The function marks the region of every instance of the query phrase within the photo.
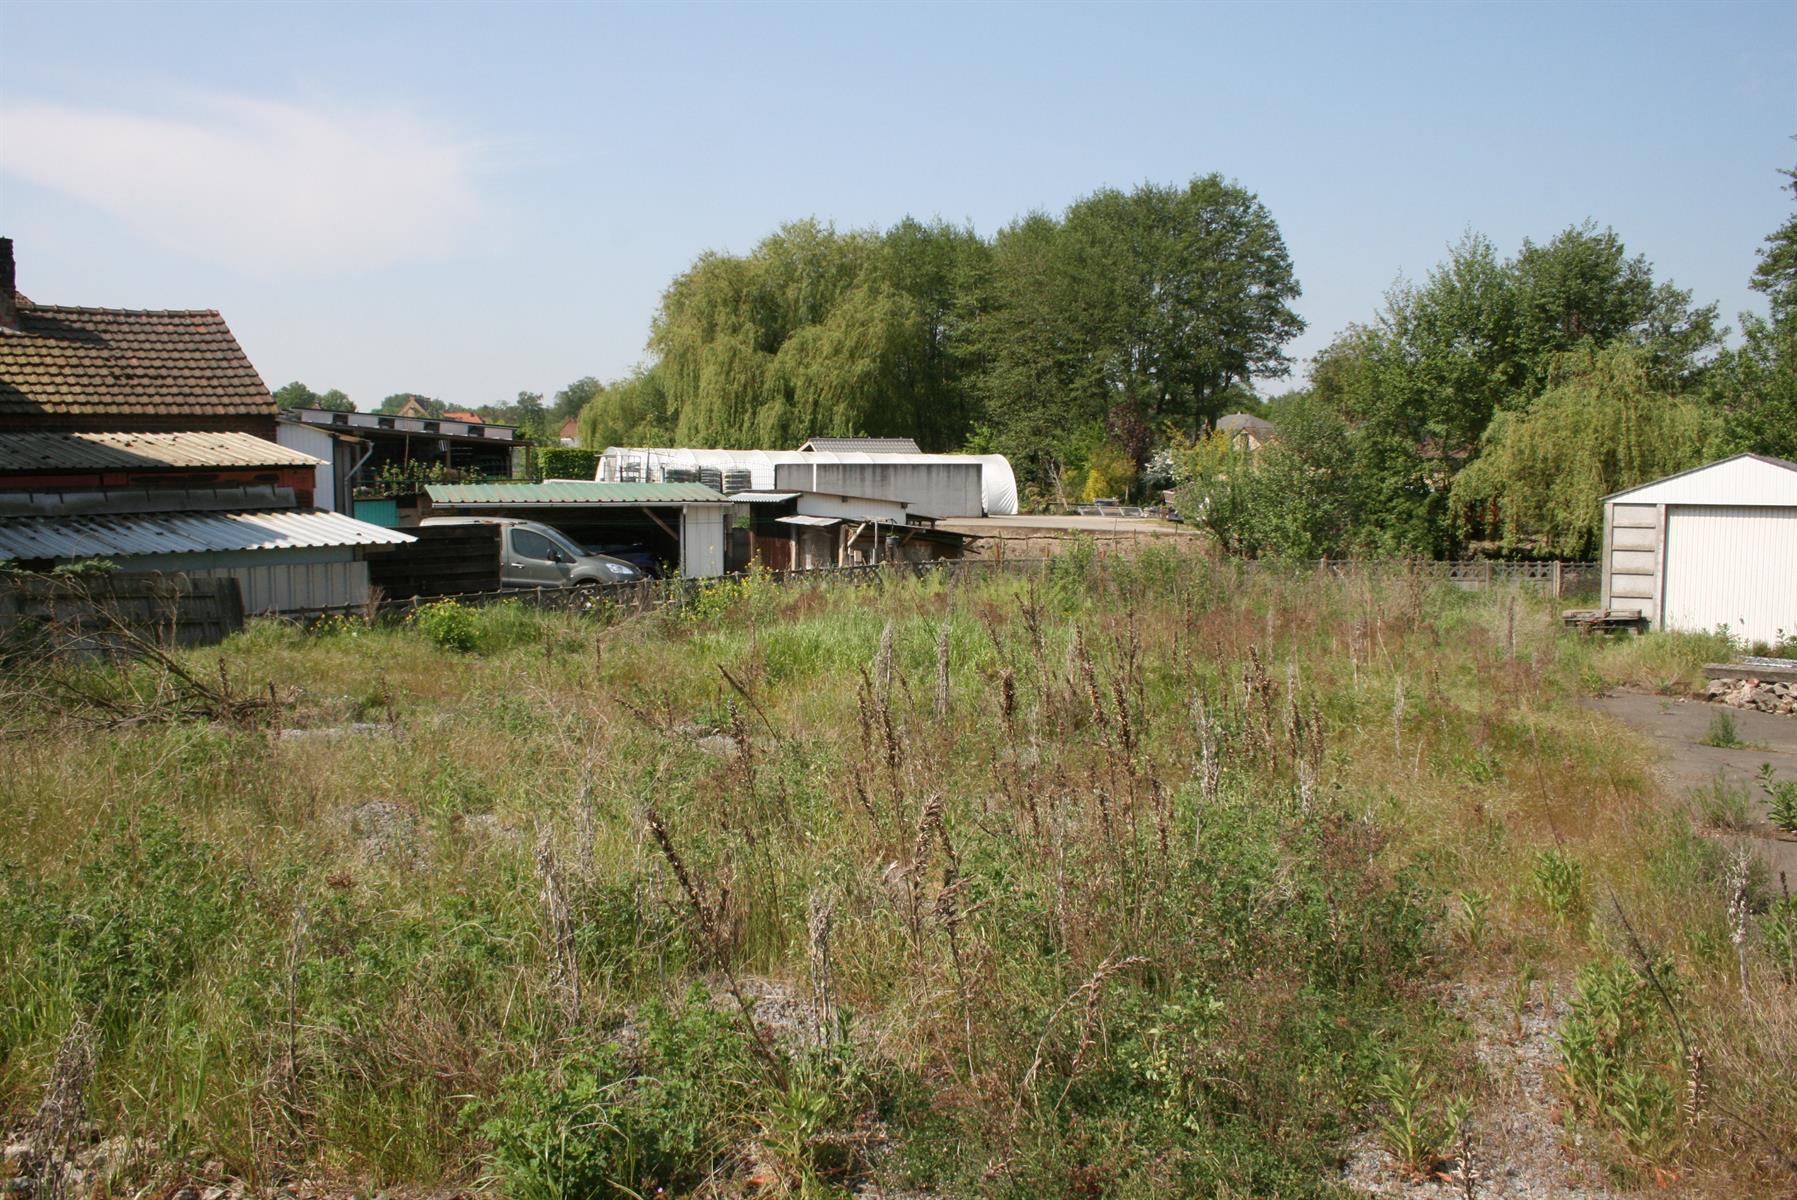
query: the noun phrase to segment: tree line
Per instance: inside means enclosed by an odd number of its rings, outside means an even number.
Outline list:
[[[640,444],[788,448],[813,435],[913,436],[925,450],[1005,453],[1015,466],[1028,503],[1060,504],[1101,495],[1157,496],[1173,486],[1185,509],[1239,553],[1293,557],[1462,553],[1470,548],[1558,554],[1590,553],[1601,495],[1738,449],[1797,456],[1797,217],[1768,236],[1752,285],[1769,297],[1770,315],[1741,314],[1742,343],[1730,349],[1716,304],[1700,304],[1607,229],[1587,222],[1506,253],[1471,231],[1419,282],[1398,282],[1368,319],[1348,326],[1313,362],[1306,387],[1270,394],[1292,367],[1285,348],[1305,326],[1293,309],[1301,289],[1273,214],[1243,186],[1213,174],[1180,185],[1098,190],[1056,215],[1033,211],[985,238],[966,226],[907,218],[885,230],[840,230],[812,219],[785,224],[743,255],[706,252],[667,286],[651,324],[648,361],[620,380],[579,379],[547,401],[538,392],[477,410],[484,420],[518,425],[543,442],[577,414],[581,445]],[[1269,418],[1277,437],[1254,451],[1213,430],[1218,417],[1237,410]],[[297,382],[275,394],[282,403],[349,404],[340,391],[316,395]],[[401,392],[381,402],[386,413],[414,400],[440,415],[442,402]]]
[[[1750,286],[1768,296],[1770,316],[1742,313],[1742,342],[1728,349],[1716,304],[1696,304],[1689,291],[1657,279],[1645,256],[1631,255],[1612,231],[1582,224],[1504,258],[1484,236],[1469,233],[1421,283],[1395,286],[1371,320],[1345,329],[1315,361],[1309,387],[1271,399],[1263,409],[1279,430],[1275,443],[1250,455],[1220,434],[1174,450],[1184,507],[1239,553],[1300,558],[1365,554],[1443,555],[1482,551],[1587,557],[1601,541],[1601,497],[1742,450],[1797,458],[1797,216],[1766,237]],[[1797,201],[1797,171],[1784,171],[1793,199]]]

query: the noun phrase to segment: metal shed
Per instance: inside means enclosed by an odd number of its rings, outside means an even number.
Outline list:
[[[125,572],[183,574],[195,578],[235,577],[241,587],[245,612],[296,612],[359,607],[368,601],[368,565],[363,556],[366,548],[399,545],[413,541],[410,535],[373,526],[336,513],[287,509],[280,510],[144,513],[104,513],[0,518],[0,557],[29,562],[62,562],[101,557],[113,561]]]
[[[1606,609],[1638,608],[1650,628],[1697,631],[1725,628],[1731,635],[1751,641],[1774,642],[1797,634],[1797,463],[1756,454],[1742,454],[1620,492],[1604,498],[1603,605]]]

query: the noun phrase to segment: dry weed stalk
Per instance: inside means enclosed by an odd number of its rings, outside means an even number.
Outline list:
[[[578,1021],[582,1009],[580,972],[571,907],[558,857],[555,852],[551,828],[546,824],[539,827],[535,858],[551,951],[553,988],[562,1002],[567,1020]]]
[[[735,1003],[751,1048],[777,1083],[784,1087],[786,1072],[770,1041],[770,1035],[754,1020],[753,1005],[733,967],[721,916],[729,894],[722,891],[717,902],[708,902],[674,843],[659,812],[652,806],[645,811],[645,822],[659,850],[673,872],[691,911],[695,926],[708,953],[724,977],[726,989]]]
[[[93,596],[84,584],[76,583],[76,593],[85,597],[104,629],[100,643],[112,658],[140,663],[149,673],[147,694],[137,688],[109,689],[101,678],[88,672],[58,670],[57,665],[67,658],[91,655],[97,639],[78,625],[55,623],[51,631],[53,641],[35,663],[45,688],[68,705],[74,718],[102,729],[116,729],[139,724],[195,719],[251,728],[264,726],[298,702],[300,687],[277,689],[273,683],[246,688],[231,680],[223,659],[219,659],[216,683],[190,670],[156,638],[149,637],[121,616],[113,605]]]
[[[943,823],[943,796],[938,792],[927,799],[921,810],[908,860],[902,869],[909,905],[909,915],[914,951],[918,956],[922,956],[923,878],[929,864],[929,851]]]
[[[61,1041],[34,1118],[28,1128],[32,1157],[39,1165],[40,1198],[59,1200],[68,1192],[75,1145],[81,1132],[86,1104],[86,1090],[97,1064],[98,1032],[84,1016],[76,1016]]]
[[[1732,857],[1728,874],[1730,937],[1736,952],[1740,986],[1744,1002],[1750,999],[1747,951],[1749,904],[1749,860],[1746,851],[1738,849]]]
[[[950,707],[951,684],[950,640],[952,624],[951,619],[945,619],[939,629],[936,647],[936,661],[937,667],[934,715],[939,720],[946,718]]]
[[[1402,759],[1402,740],[1405,709],[1405,689],[1403,677],[1399,676],[1395,683],[1392,710],[1393,745],[1394,757]]]
[[[1129,956],[1119,959],[1107,957],[1086,981],[1073,989],[1049,1017],[1019,1089],[1014,1118],[1027,1098],[1035,1100],[1037,1079],[1043,1064],[1048,1042],[1060,1018],[1077,1004],[1081,1010],[1078,1043],[1061,1099],[1065,1097],[1094,1041],[1103,989],[1108,980],[1123,971],[1149,964],[1146,956]]]
[[[284,966],[285,1002],[285,1035],[284,1056],[281,1072],[281,1090],[288,1120],[297,1130],[304,1118],[301,1105],[302,1082],[299,1061],[299,1011],[300,973],[309,926],[309,912],[303,901],[295,907],[286,949]]]
[[[873,674],[876,698],[884,705],[889,699],[892,680],[893,664],[894,622],[889,618],[883,627],[873,665]]]
[[[974,1029],[971,986],[965,963],[960,930],[965,913],[961,905],[964,882],[960,874],[958,857],[945,824],[937,817],[936,828],[944,859],[942,884],[937,896],[935,908],[937,918],[947,935],[963,1020],[967,1063],[970,1078],[978,1072],[977,1044]]]
[[[831,940],[834,912],[830,898],[822,889],[815,889],[808,898],[807,953],[819,1042],[826,1048],[833,1046],[838,1039],[838,1019],[834,996],[833,962],[831,955]]]

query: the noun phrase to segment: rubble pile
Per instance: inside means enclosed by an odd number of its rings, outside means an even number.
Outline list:
[[[1797,682],[1778,682],[1749,679],[1711,679],[1706,689],[1706,699],[1738,708],[1751,709],[1782,715],[1797,715]]]

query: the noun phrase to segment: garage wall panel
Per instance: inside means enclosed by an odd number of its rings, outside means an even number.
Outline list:
[[[1668,507],[1665,555],[1664,627],[1692,631],[1709,631],[1725,625],[1733,635],[1753,641],[1772,641],[1797,630],[1797,508],[1697,506]]]

